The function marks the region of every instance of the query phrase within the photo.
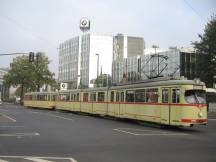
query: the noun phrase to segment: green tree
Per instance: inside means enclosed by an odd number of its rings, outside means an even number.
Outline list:
[[[53,79],[54,73],[50,72],[48,66],[50,62],[48,59],[49,58],[45,56],[45,54],[40,52],[36,54],[36,59],[34,63],[33,64],[33,73],[34,71],[33,79],[36,90],[39,91],[40,89],[44,84],[53,85],[55,84],[55,80]]]
[[[205,27],[204,32],[202,35],[200,33],[198,36],[200,39],[200,41],[193,42],[194,47],[196,50],[197,55],[198,59],[197,64],[198,77],[200,77],[200,79],[206,83],[207,87],[212,87],[214,82],[214,76],[216,76],[216,16],[212,16],[211,20],[209,21]]]
[[[40,87],[41,87],[45,84],[51,84],[49,85],[55,84],[55,80],[53,79],[54,73],[51,73],[48,68],[49,61],[47,57],[42,53],[37,53],[37,58],[34,62],[30,63],[29,61],[29,57],[27,56],[19,56],[13,59],[13,61],[10,65],[10,69],[6,75],[4,77],[4,84],[8,85],[9,86],[15,86],[20,88],[19,92],[21,100],[22,102],[24,94],[24,93],[28,91],[39,91]]]

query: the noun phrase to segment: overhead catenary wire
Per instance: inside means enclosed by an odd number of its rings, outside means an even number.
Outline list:
[[[205,22],[206,22],[206,20],[194,7],[188,2],[186,1],[188,0],[183,0],[184,3],[196,14],[199,18]]]
[[[31,31],[33,30],[29,28],[33,28],[28,25],[21,23],[18,21],[12,18],[7,15],[6,15],[1,12],[0,11],[0,16],[14,24],[19,28],[27,32],[33,36],[33,37],[49,44],[51,48],[52,48],[56,49],[56,45],[55,45],[51,42],[48,40],[37,34],[34,34],[36,33]]]

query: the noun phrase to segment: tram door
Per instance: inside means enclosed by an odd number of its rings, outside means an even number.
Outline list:
[[[116,106],[115,109],[115,116],[118,117],[122,117],[122,113],[123,115],[125,105],[121,103],[125,102],[124,101],[124,92],[122,91],[117,91],[116,94],[116,103],[118,103],[114,105]]]
[[[168,125],[170,124],[171,108],[171,88],[161,88],[161,104],[162,102],[161,107],[161,124],[165,124]]]

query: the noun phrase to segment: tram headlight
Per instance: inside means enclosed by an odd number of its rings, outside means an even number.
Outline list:
[[[200,116],[198,117],[203,117],[203,113],[201,112],[200,111],[198,115]]]

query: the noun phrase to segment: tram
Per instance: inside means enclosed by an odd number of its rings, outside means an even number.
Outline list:
[[[30,93],[25,93],[24,100],[24,106],[27,107],[41,108],[50,109],[54,109],[55,107],[55,103],[56,95],[58,95],[54,92],[28,92]]]
[[[50,107],[61,110],[66,110],[74,112],[83,112],[91,114],[96,114],[104,116],[110,116],[118,118],[123,118],[157,123],[162,125],[179,126],[190,126],[202,124],[207,124],[207,110],[205,84],[197,80],[173,79],[152,79],[154,80],[142,81],[144,82],[115,86],[107,88],[99,88],[79,89],[67,91],[62,91],[52,94],[56,96],[56,100],[52,101],[53,105]],[[41,93],[27,93],[23,104],[28,107],[44,107],[42,105],[38,106],[38,97],[33,97],[33,94],[41,95]],[[46,96],[43,101],[45,106],[51,101]]]

